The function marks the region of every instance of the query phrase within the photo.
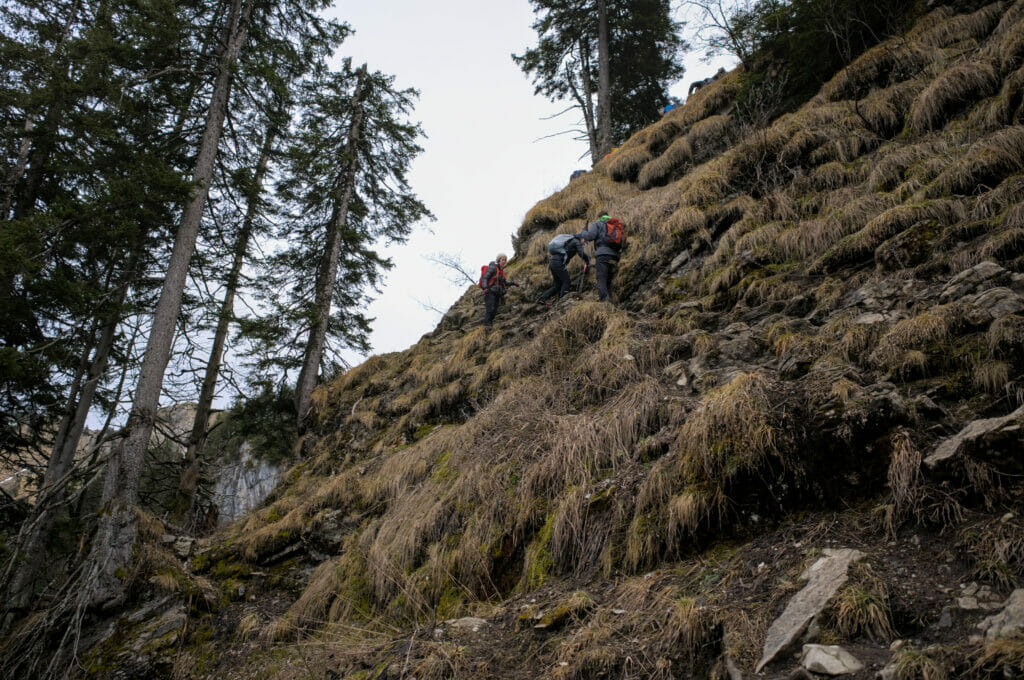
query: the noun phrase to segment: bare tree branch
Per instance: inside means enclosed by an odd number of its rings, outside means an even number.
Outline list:
[[[476,285],[478,281],[470,269],[466,267],[462,261],[460,255],[442,252],[422,256],[427,260],[448,270],[446,278],[453,284],[458,284],[466,280],[472,285]]]

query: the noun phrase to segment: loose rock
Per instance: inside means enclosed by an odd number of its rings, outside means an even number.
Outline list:
[[[863,669],[863,664],[851,654],[840,646],[834,645],[827,645],[809,644],[804,646],[801,661],[802,665],[811,672],[832,675],[843,675],[857,672]]]

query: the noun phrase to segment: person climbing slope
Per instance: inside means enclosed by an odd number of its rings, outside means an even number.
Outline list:
[[[499,253],[494,261],[490,262],[482,273],[478,286],[484,290],[484,301],[485,305],[484,326],[488,328],[492,326],[500,302],[506,293],[508,287],[519,285],[506,280],[504,269],[507,262],[507,256],[503,253]]]
[[[624,226],[620,220],[610,217],[606,212],[602,210],[599,218],[580,234],[583,239],[595,242],[596,278],[599,300],[612,302],[612,283],[622,252],[626,245],[624,230]]]
[[[575,256],[579,256],[584,262],[584,276],[589,266],[591,260],[585,253],[583,240],[579,234],[558,234],[548,243],[549,261],[549,267],[553,280],[553,285],[548,289],[537,299],[538,303],[548,304],[546,300],[556,294],[558,300],[569,291],[571,281],[567,268],[568,262]]]

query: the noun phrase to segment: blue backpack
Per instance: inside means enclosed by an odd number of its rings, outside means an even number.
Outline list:
[[[547,247],[548,252],[553,255],[565,255],[567,251],[567,244],[575,237],[571,234],[558,234],[550,241]]]

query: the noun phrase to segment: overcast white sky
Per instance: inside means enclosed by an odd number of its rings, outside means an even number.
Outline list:
[[[566,107],[533,94],[533,86],[509,57],[537,43],[531,26],[534,16],[528,0],[447,0],[427,3],[420,0],[337,0],[332,15],[349,23],[356,32],[342,44],[339,55],[396,76],[396,86],[420,89],[421,97],[412,118],[421,122],[428,138],[422,141],[425,152],[413,163],[409,178],[413,189],[438,220],[414,233],[406,244],[383,249],[396,263],[376,301],[369,308],[369,315],[376,318],[371,339],[374,354],[406,349],[438,324],[439,314],[423,307],[418,300],[446,310],[467,287],[450,284],[443,269],[423,258],[438,251],[457,255],[473,270],[486,263],[499,251],[511,253],[511,234],[517,230],[524,215],[536,202],[564,187],[572,170],[590,167],[587,159],[578,159],[587,147],[569,135],[539,139],[573,126],[577,118],[572,112],[554,120],[543,120]],[[683,100],[689,83],[714,73],[720,65],[731,68],[735,60],[723,57],[704,64],[695,50],[686,59],[687,74],[670,91]],[[355,365],[364,358],[350,351],[345,358]]]

